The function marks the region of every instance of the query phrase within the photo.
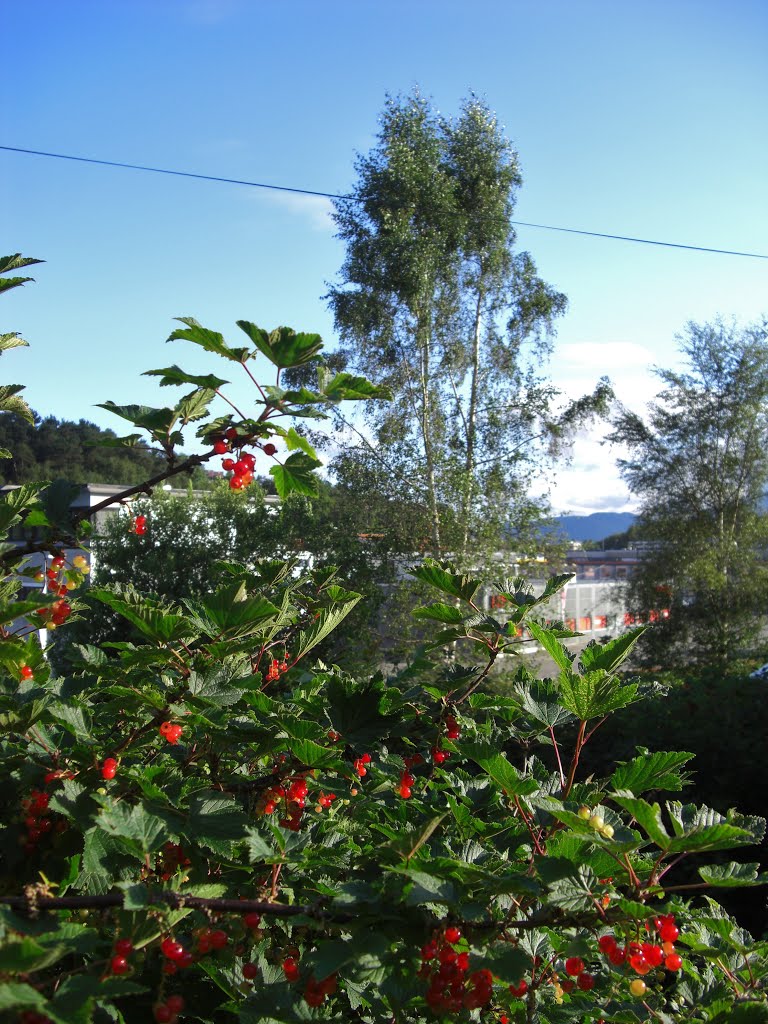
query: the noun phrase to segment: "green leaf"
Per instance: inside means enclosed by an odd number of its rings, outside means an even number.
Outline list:
[[[526,623],[526,627],[532,636],[549,655],[562,672],[570,674],[572,670],[572,658],[569,653],[557,639],[552,631],[545,628],[531,620]]]
[[[321,379],[320,385],[322,394],[332,401],[337,402],[344,400],[379,399],[391,400],[392,394],[391,389],[382,385],[376,385],[364,378],[344,372],[339,372],[330,380]]]
[[[34,1009],[42,1013],[46,1007],[46,999],[38,990],[27,984],[3,981],[0,985],[0,1011],[7,1011],[17,1009]]]
[[[314,471],[322,464],[317,459],[312,458],[303,452],[296,452],[288,457],[283,464],[273,465],[270,469],[270,473],[273,477],[278,495],[283,499],[292,492],[312,497],[318,495],[318,486]]]
[[[661,817],[661,809],[658,803],[650,804],[639,798],[618,795],[613,798],[616,803],[630,813],[652,841],[663,850],[669,850],[672,841],[663,824]]]
[[[644,625],[628,631],[604,644],[593,642],[583,649],[580,655],[580,662],[582,671],[587,672],[601,670],[610,673],[616,672],[629,655],[639,639],[648,630],[648,626]]]
[[[722,888],[730,888],[763,885],[768,884],[768,875],[758,875],[760,866],[758,862],[750,863],[731,862],[723,865],[700,866],[698,870],[700,877],[711,885]]]
[[[410,569],[410,574],[423,582],[452,596],[460,598],[468,602],[472,600],[481,585],[481,581],[459,572],[455,568],[451,563],[438,561],[434,559],[427,559],[420,565]]]
[[[164,644],[172,640],[177,640],[191,636],[192,630],[188,618],[155,601],[138,594],[128,587],[119,591],[94,588],[89,591],[89,596],[97,599],[128,620],[146,636],[158,643]]]
[[[68,945],[62,943],[46,946],[41,946],[33,939],[29,937],[21,937],[16,941],[3,942],[0,946],[0,972],[6,972],[28,974],[45,968],[56,962],[69,953]]]
[[[188,374],[175,364],[170,367],[145,371],[143,375],[160,376],[160,386],[192,384],[197,387],[215,391],[229,382],[212,374],[202,375]]]
[[[569,668],[562,672],[558,680],[561,704],[567,709],[571,711],[582,721],[603,716],[628,705],[639,699],[638,686],[634,683],[623,684],[619,678],[602,670],[577,675]]]
[[[687,777],[677,770],[695,755],[689,752],[651,752],[643,749],[639,756],[627,763],[619,764],[611,778],[613,786],[616,790],[626,790],[637,796],[648,790],[655,789],[674,791],[682,789]]]
[[[177,317],[176,320],[186,325],[186,329],[175,329],[166,341],[181,340],[186,340],[208,351],[231,361],[242,363],[246,362],[252,354],[248,348],[232,348],[225,343],[223,336],[219,333],[205,328],[192,317]]]
[[[209,847],[216,852],[229,851],[232,843],[245,840],[246,835],[247,819],[242,809],[230,795],[210,790],[194,794],[190,799],[187,823],[184,830],[191,839]]]
[[[292,427],[283,435],[286,443],[286,447],[290,450],[300,449],[310,458],[319,463],[316,451],[306,437],[298,433],[295,428]]]
[[[523,796],[536,792],[539,788],[539,783],[529,777],[522,776],[506,758],[491,746],[477,743],[463,742],[458,745],[461,753],[473,760],[510,796]]]
[[[137,857],[142,860],[148,855],[159,850],[174,832],[167,815],[161,816],[149,810],[141,804],[129,805],[122,803],[114,803],[102,810],[98,818],[98,825],[108,835],[128,840]]]
[[[458,624],[463,622],[464,616],[459,608],[439,602],[435,602],[427,606],[420,607],[413,610],[412,615],[416,618],[420,618],[433,620],[449,624]]]
[[[241,328],[261,352],[277,367],[285,368],[303,365],[312,360],[323,347],[322,340],[318,334],[298,333],[288,327],[279,327],[268,334],[264,330],[245,320],[237,320],[237,326]]]
[[[349,598],[321,610],[318,617],[309,629],[300,631],[297,639],[296,650],[296,659],[304,657],[312,648],[316,646],[338,626],[357,604],[361,599],[361,595],[345,591],[343,592]]]
[[[570,912],[575,912],[594,908],[594,899],[593,892],[597,885],[597,877],[589,866],[582,865],[577,868],[575,873],[552,882],[548,887],[549,902]]]

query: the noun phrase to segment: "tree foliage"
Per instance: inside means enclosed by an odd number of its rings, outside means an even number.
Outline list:
[[[7,484],[18,484],[47,479],[65,479],[79,483],[109,483],[132,484],[142,481],[162,468],[162,458],[142,448],[116,448],[107,446],[117,438],[113,430],[104,430],[88,420],[69,421],[50,416],[43,417],[33,412],[33,421],[13,413],[0,417],[0,446],[10,451],[10,457],[0,464],[0,479]],[[207,481],[203,473],[194,476],[197,487]]]
[[[644,418],[624,410],[617,419],[612,439],[626,446],[628,455],[618,462],[630,490],[641,499],[641,530],[651,543],[630,591],[638,609],[658,608],[662,600],[670,609],[669,619],[654,631],[654,651],[683,664],[695,659],[723,664],[754,636],[763,621],[768,588],[768,567],[765,560],[768,526],[765,511],[765,494],[768,483],[768,336],[765,323],[744,327],[718,320],[708,324],[689,324],[679,342],[687,365],[685,371],[657,370],[664,387]]]
[[[431,551],[452,550],[461,556],[498,544],[500,531],[516,531],[518,547],[529,538],[525,526],[536,511],[527,495],[531,472],[564,432],[605,405],[609,389],[602,381],[594,395],[557,412],[553,387],[540,373],[557,317],[565,310],[566,298],[541,279],[528,252],[517,251],[511,219],[521,178],[517,155],[488,106],[472,96],[454,120],[443,117],[418,93],[404,99],[389,98],[382,116],[377,146],[356,161],[357,180],[350,199],[336,200],[335,220],[347,252],[338,283],[328,294],[345,353],[354,367],[387,383],[396,397],[391,406],[370,411],[370,438],[359,432],[338,471],[344,475],[356,454],[367,472],[375,470],[390,490],[424,506]]]

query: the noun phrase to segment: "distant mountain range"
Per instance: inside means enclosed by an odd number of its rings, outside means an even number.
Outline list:
[[[598,541],[617,533],[627,530],[636,520],[636,515],[628,512],[620,513],[599,512],[588,515],[562,515],[554,518],[569,539],[575,541]]]

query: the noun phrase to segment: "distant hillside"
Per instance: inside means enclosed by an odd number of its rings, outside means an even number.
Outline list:
[[[621,513],[599,512],[588,515],[563,515],[556,517],[556,521],[570,540],[579,541],[599,541],[611,535],[625,532],[636,520],[636,515],[632,513]]]

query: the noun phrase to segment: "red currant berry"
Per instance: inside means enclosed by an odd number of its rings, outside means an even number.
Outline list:
[[[269,456],[272,456],[276,453],[277,449],[275,445],[271,443],[264,444],[262,449],[264,453]]]
[[[257,977],[259,970],[258,966],[253,963],[244,963],[242,970],[243,976],[248,980],[252,980]]]
[[[228,943],[229,939],[227,933],[220,929],[210,932],[209,939],[212,947],[218,950],[223,949]]]
[[[122,956],[129,956],[133,951],[133,944],[131,940],[126,938],[122,938],[117,940],[114,944],[114,949],[116,953]]]
[[[677,939],[679,935],[679,930],[672,920],[665,920],[659,931],[660,937],[664,942],[670,942],[674,943]]]
[[[595,986],[595,980],[593,976],[587,972],[583,972],[578,975],[576,983],[578,988],[583,991],[589,991]]]
[[[231,441],[235,441],[238,437],[238,433],[237,429],[233,427],[228,427],[224,435],[227,440]]]
[[[167,997],[165,1004],[172,1013],[175,1014],[182,1012],[185,1005],[185,999],[179,994],[174,994]]]
[[[158,1024],[168,1024],[173,1020],[174,1014],[166,1004],[160,1004],[155,1006],[153,1011],[155,1020]]]
[[[123,956],[117,955],[112,958],[110,966],[112,973],[118,975],[124,974],[128,971],[129,967],[127,959]]]
[[[27,680],[32,679],[34,675],[33,669],[27,665],[23,665],[20,670],[20,674],[22,679]]]
[[[261,917],[259,913],[255,912],[248,912],[243,917],[243,923],[246,928],[253,929],[259,928],[261,921]]]
[[[219,455],[223,455],[229,452],[230,447],[227,441],[221,440],[217,440],[213,446],[213,450],[215,454]]]
[[[178,942],[169,937],[162,941],[161,946],[161,950],[163,954],[167,959],[178,962],[185,952],[184,947]]]
[[[668,971],[678,971],[682,966],[683,960],[677,953],[671,953],[664,960],[664,965]]]
[[[282,969],[287,980],[292,982],[297,980],[300,975],[299,965],[294,957],[286,957],[282,964]]]
[[[571,957],[566,960],[565,965],[565,969],[566,973],[572,976],[580,975],[585,970],[585,965],[582,959],[578,957]]]
[[[457,943],[461,937],[461,933],[460,929],[454,926],[446,928],[445,935],[446,941],[452,944]]]
[[[600,937],[598,941],[598,946],[603,954],[608,955],[611,951],[617,947],[617,943],[615,937],[611,934],[607,934]]]
[[[509,990],[512,994],[518,998],[523,996],[527,992],[528,986],[527,982],[525,980],[521,980],[517,986],[511,985],[509,986]]]

